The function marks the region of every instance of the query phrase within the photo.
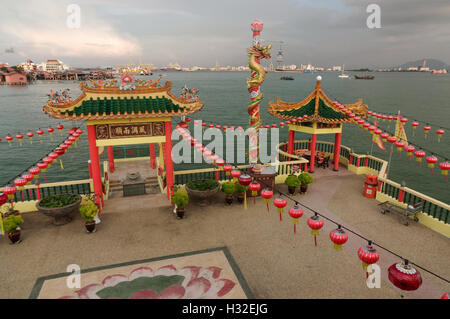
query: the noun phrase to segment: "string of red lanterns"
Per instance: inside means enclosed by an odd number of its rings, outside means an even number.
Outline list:
[[[40,128],[38,130],[32,131],[33,130],[28,131],[25,135],[28,137],[30,144],[32,144],[34,135],[36,134],[39,138],[41,145],[43,141],[42,138],[45,133],[45,131]],[[15,137],[19,142],[19,146],[23,146],[23,143],[24,135],[20,133],[19,133],[14,136],[10,134],[9,134],[5,136],[5,140],[8,142],[10,147],[12,147],[12,143]],[[56,127],[59,131],[61,136],[62,136],[62,132],[64,128],[65,127],[61,124],[60,124]],[[47,131],[51,137],[55,129],[51,127],[50,126],[47,130]],[[0,142],[3,140],[0,136]]]

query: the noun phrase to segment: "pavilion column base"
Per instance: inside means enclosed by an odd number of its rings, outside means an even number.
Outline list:
[[[340,170],[338,169],[333,168],[332,170],[337,172],[338,171]]]

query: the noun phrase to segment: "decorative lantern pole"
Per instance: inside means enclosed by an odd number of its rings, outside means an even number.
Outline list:
[[[272,45],[261,47],[259,37],[263,27],[263,23],[259,20],[255,19],[251,25],[251,29],[253,33],[253,44],[251,48],[247,50],[249,58],[249,67],[251,74],[250,79],[247,80],[247,85],[250,96],[250,101],[248,105],[249,123],[250,128],[253,129],[249,137],[249,164],[256,164],[258,160],[258,147],[259,143],[257,134],[262,123],[259,110],[259,105],[263,99],[263,95],[260,90],[260,86],[264,81],[266,72],[260,64],[260,59],[270,59],[269,49],[270,51]]]

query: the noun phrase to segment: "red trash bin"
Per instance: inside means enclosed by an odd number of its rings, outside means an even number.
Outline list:
[[[376,197],[377,187],[377,177],[376,175],[368,174],[366,177],[366,179],[364,185],[363,196],[369,198],[374,198]]]

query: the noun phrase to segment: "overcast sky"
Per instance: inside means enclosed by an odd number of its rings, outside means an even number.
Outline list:
[[[245,49],[251,44],[250,24],[256,17],[264,22],[264,28],[261,37],[274,45],[272,56],[274,65],[279,40],[284,42],[285,63],[290,64],[309,63],[322,66],[340,65],[345,64],[347,68],[367,66],[372,67],[392,66],[423,58],[435,58],[450,64],[450,0],[228,0],[183,0],[133,1],[129,0],[55,1],[46,0],[26,1],[11,1],[1,0],[0,23],[0,62],[15,64],[22,62],[29,58],[36,62],[41,62],[47,59],[59,59],[71,66],[101,66],[142,62],[162,66],[175,61],[184,66],[214,66],[217,60],[220,65],[245,65],[247,61]],[[365,10],[370,3],[377,3],[381,9],[381,29],[369,29],[365,23],[369,14]],[[81,7],[81,24],[79,29],[69,29],[65,23],[68,17],[67,6],[73,2]]]

